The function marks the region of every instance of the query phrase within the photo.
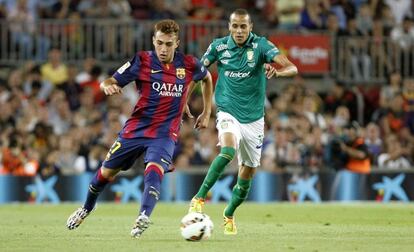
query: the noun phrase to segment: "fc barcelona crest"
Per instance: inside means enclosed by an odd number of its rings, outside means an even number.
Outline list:
[[[186,74],[185,71],[185,69],[183,68],[177,68],[176,71],[176,76],[180,79],[184,79]]]

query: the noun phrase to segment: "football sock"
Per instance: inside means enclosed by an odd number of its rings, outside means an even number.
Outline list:
[[[202,184],[196,196],[198,198],[206,199],[205,198],[206,196],[209,191],[215,183],[220,176],[226,166],[234,157],[235,153],[235,149],[231,147],[222,147],[219,155],[214,159]]]
[[[149,165],[146,169],[144,173],[144,189],[141,206],[140,213],[144,213],[145,215],[150,216],[155,206],[157,201],[159,200],[161,187],[161,182],[163,177],[162,173],[157,166],[153,165]]]
[[[101,173],[101,168],[100,170],[99,168],[94,177],[91,181],[89,185],[89,189],[86,200],[83,207],[88,211],[92,211],[95,206],[97,199],[99,195],[104,189],[105,187],[111,180],[104,178]]]
[[[249,190],[250,190],[252,179],[243,179],[239,177],[237,181],[237,183],[233,188],[232,197],[228,206],[226,207],[224,215],[227,217],[230,217],[234,215],[234,212],[239,205],[247,198]]]

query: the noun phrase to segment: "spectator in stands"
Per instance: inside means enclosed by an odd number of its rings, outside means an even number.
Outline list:
[[[304,8],[301,13],[301,19],[300,26],[306,29],[313,30],[320,30],[324,28],[326,24],[327,12],[329,8],[330,7],[326,8],[328,6],[323,6],[320,2],[325,3],[328,1],[312,0],[307,0]]]
[[[334,117],[332,119],[330,127],[331,128],[331,132],[335,134],[336,133],[341,132],[344,127],[348,125],[351,121],[350,113],[348,107],[344,106],[340,106],[336,109]]]
[[[100,66],[96,65],[94,66],[93,66],[90,72],[90,80],[85,82],[80,83],[80,84],[83,90],[84,89],[90,88],[93,92],[94,102],[96,104],[98,104],[105,100],[105,96],[102,92],[99,87],[100,83],[99,77],[100,77],[102,73],[102,69]]]
[[[111,15],[110,8],[109,4],[110,0],[84,0],[80,2],[78,6],[78,10],[84,18],[109,18]]]
[[[378,125],[372,122],[370,122],[366,127],[364,136],[365,138],[365,143],[367,146],[368,152],[370,153],[371,159],[373,165],[377,165],[378,163],[378,157],[382,152],[383,151],[382,144],[383,144],[380,133],[380,129]]]
[[[414,46],[414,24],[412,19],[408,16],[404,18],[404,19],[401,25],[394,27],[391,32],[391,38],[397,47],[400,52],[399,56],[397,50],[397,56],[398,56],[401,62],[398,62],[401,66],[403,76],[411,76],[414,72],[414,54],[412,49]]]
[[[64,91],[66,96],[66,100],[68,101],[70,110],[73,111],[78,110],[80,107],[80,95],[82,91],[82,89],[80,85],[76,80],[75,78],[77,74],[77,69],[76,65],[72,64],[68,65],[68,77],[67,81],[63,83],[60,87]]]
[[[101,167],[102,163],[105,158],[107,151],[107,147],[103,145],[99,144],[91,146],[89,153],[85,156],[81,156],[79,155],[76,159],[74,163],[74,166],[75,170],[79,171],[94,172]]]
[[[397,70],[395,70],[389,74],[388,81],[388,85],[385,85],[381,86],[379,102],[379,108],[373,113],[372,117],[372,121],[377,122],[378,122],[381,117],[387,113],[390,107],[392,99],[397,95],[401,94],[402,92],[402,80],[400,72]]]
[[[76,12],[73,12],[68,15],[67,23],[64,28],[64,35],[67,36],[68,40],[67,46],[72,55],[76,57],[77,56],[80,58],[84,57],[83,56],[83,51],[82,51],[84,44],[85,37],[87,36],[82,26],[80,13]]]
[[[173,12],[168,9],[166,4],[164,0],[154,0],[150,2],[150,19],[154,20],[167,19],[174,19],[175,17]]]
[[[43,112],[42,108],[39,103],[35,97],[23,101],[22,105],[23,109],[17,120],[16,129],[22,132],[27,133],[32,131],[37,123],[41,121],[42,121],[42,117],[41,112]]]
[[[380,19],[382,20],[384,28],[384,32],[386,36],[388,36],[395,25],[396,23],[392,12],[389,6],[387,5],[386,5],[382,7],[380,15]]]
[[[0,20],[5,19],[7,15],[7,10],[6,5],[3,1],[1,2],[0,3]]]
[[[371,37],[369,45],[369,54],[371,58],[372,64],[372,76],[383,76],[387,73],[391,72],[392,67],[392,61],[390,56],[390,51],[387,47],[387,38],[384,33],[384,29],[382,21],[380,18],[374,20],[372,26],[372,30],[368,33]]]
[[[52,84],[48,81],[41,78],[40,66],[36,65],[30,69],[30,70],[23,85],[24,91],[27,97],[35,97],[40,103],[44,104],[48,98],[53,88]]]
[[[27,142],[28,146],[29,146],[39,152],[40,156],[48,155],[48,150],[49,152],[50,145],[48,137],[49,135],[53,134],[52,129],[48,125],[43,122],[40,122],[36,124],[28,137]]]
[[[14,51],[17,46],[18,49],[20,59],[30,59],[33,54],[33,34],[35,31],[35,19],[32,13],[30,13],[27,7],[27,0],[18,0],[14,6],[14,7],[11,11],[7,13],[7,20],[10,22],[9,27],[11,34],[11,40],[12,50]]]
[[[60,171],[62,175],[72,175],[79,174],[86,171],[82,169],[85,167],[77,167],[75,166],[75,162],[78,157],[78,154],[79,144],[73,140],[73,138],[69,135],[62,135],[59,140],[59,145],[57,161],[56,163],[59,168],[60,166]]]
[[[0,174],[9,174],[17,176],[33,176],[36,174],[38,167],[38,163],[36,158],[34,158],[34,152],[24,146],[24,140],[23,135],[16,131],[9,134],[9,140],[7,144],[1,149],[1,153],[2,159],[1,158],[2,165],[2,169],[0,172]]]
[[[364,35],[368,35],[371,30],[372,30],[373,22],[373,15],[369,4],[367,3],[365,3],[361,5],[358,11],[356,18],[357,29]]]
[[[341,141],[340,144],[341,151],[348,157],[345,167],[350,171],[357,173],[365,174],[370,173],[371,169],[371,163],[368,149],[365,143],[363,138],[359,135],[360,131],[359,125],[355,122],[353,122],[345,128],[345,141]]]
[[[174,161],[174,166],[178,168],[179,169],[190,169],[192,164],[199,164],[197,165],[203,164],[201,158],[195,150],[194,147],[195,139],[193,134],[192,133],[184,135],[185,134],[181,133],[181,136],[177,144],[177,146],[174,155],[176,158]]]
[[[263,150],[263,158],[262,156],[263,163],[262,165],[263,169],[270,171],[279,171],[285,168],[289,165],[296,165],[296,166],[300,164],[300,153],[294,143],[293,139],[295,138],[294,131],[290,128],[280,126],[280,124],[275,123],[273,128],[275,137],[273,142],[269,143]]]
[[[62,90],[54,90],[51,95],[51,100],[48,107],[49,113],[48,118],[48,122],[53,128],[54,134],[61,135],[65,134],[70,128],[72,124],[73,117],[71,112],[69,108],[69,105],[66,99],[65,94]]]
[[[404,17],[411,16],[412,16],[413,13],[411,13],[412,1],[410,0],[397,0],[399,1],[391,0],[384,0],[384,2],[388,5],[392,12],[395,20],[396,24],[401,24],[403,21]]]
[[[12,95],[16,96],[16,98],[20,98],[21,100],[17,102],[20,103],[21,103],[21,101],[25,99],[25,96],[23,86],[23,78],[24,72],[20,69],[13,69],[10,73],[8,77],[8,86],[10,89]],[[19,112],[17,109],[15,112]]]
[[[403,85],[403,93],[402,93],[404,100],[404,110],[406,114],[406,121],[405,123],[410,130],[411,134],[414,134],[414,79],[412,78],[408,78],[404,80]]]
[[[311,128],[309,134],[307,134],[303,140],[302,145],[299,146],[299,149],[301,157],[301,164],[304,173],[316,172],[324,168],[323,165],[323,152],[325,148],[326,142],[323,131],[322,129],[316,126]]]
[[[325,130],[327,129],[327,125],[325,119],[321,113],[319,112],[318,103],[322,100],[315,94],[314,94],[304,97],[302,105],[303,106],[302,110],[303,115],[307,118],[313,127],[317,127],[323,129],[321,130]]]
[[[355,94],[352,91],[345,87],[345,83],[338,81],[336,81],[332,87],[332,88],[328,94],[325,99],[324,107],[324,111],[332,115],[334,114],[339,106],[346,106],[350,113],[350,120],[356,120],[357,116],[357,102]]]
[[[337,43],[336,38],[336,37],[340,35],[344,32],[340,27],[339,25],[338,18],[336,14],[332,12],[329,12],[327,18],[327,27],[326,27],[329,34],[330,35],[333,37],[334,41],[331,42]],[[336,46],[335,52],[337,52],[338,48]]]
[[[15,115],[15,111],[12,110],[12,106],[6,101],[8,100],[7,98],[2,101],[0,100],[1,113],[0,114],[0,132],[5,131],[7,127],[8,128],[11,127],[9,128],[15,127],[16,122]],[[0,89],[0,93],[1,95],[1,91]],[[0,88],[1,90],[1,85]]]
[[[112,0],[110,1],[109,2],[109,7],[111,15],[111,16],[118,19],[129,20],[131,19],[131,8],[130,3],[126,0]]]
[[[301,21],[301,13],[303,9],[305,4],[304,0],[277,0],[279,1],[274,1],[275,3],[276,11],[277,11],[276,15],[278,19],[278,29],[279,29],[283,31],[290,31],[294,30],[298,28]]]
[[[357,81],[368,81],[370,77],[371,60],[369,56],[368,43],[367,37],[358,29],[357,23],[355,18],[348,19],[347,28],[342,35],[346,36],[348,40],[347,43],[347,47],[350,50],[346,52],[346,57],[350,59],[349,65],[350,65],[352,73],[352,77]]]
[[[388,135],[392,133],[397,134],[399,134],[402,129],[407,125],[405,125],[406,115],[403,106],[404,102],[404,98],[400,92],[399,94],[395,95],[391,100],[389,108],[387,112],[380,120],[380,125],[382,130],[384,134],[382,135]]]
[[[353,4],[346,0],[331,0],[331,5],[330,12],[337,17],[338,28],[339,27],[343,31],[346,27],[348,17],[354,17],[355,15],[355,10]],[[329,27],[330,22],[331,21],[327,20],[327,24]]]
[[[184,19],[188,17],[188,14],[191,8],[192,8],[192,4],[191,1],[187,0],[167,0],[165,1],[168,9],[173,12],[174,16],[178,19]]]
[[[401,144],[396,135],[391,134],[386,137],[385,144],[385,150],[387,151],[379,155],[378,160],[378,167],[385,169],[408,169],[412,167],[410,161],[404,156],[407,156],[407,151],[402,148]]]
[[[75,80],[77,83],[81,83],[86,82],[91,80],[91,76],[90,73],[93,67],[93,66],[97,65],[97,60],[94,58],[88,57],[83,60],[82,66],[77,74],[75,78]],[[105,78],[104,74],[103,76],[102,74],[99,78],[100,81],[103,81]]]
[[[211,123],[212,126],[202,131],[199,131],[197,135],[197,140],[194,145],[194,148],[199,155],[201,159],[203,164],[210,164],[214,159],[219,152],[219,150],[217,146],[217,137],[215,129],[214,124]],[[214,121],[213,119],[212,122]]]
[[[78,118],[79,122],[78,125],[82,126],[86,126],[90,117],[96,110],[96,107],[94,103],[94,94],[92,89],[88,88],[83,90],[80,96],[80,101],[81,105],[79,109],[77,110],[75,114],[75,118]]]
[[[60,174],[60,167],[57,165],[58,161],[58,151],[56,150],[52,150],[46,155],[41,157],[39,165],[39,169],[38,172],[39,176],[43,179],[48,178],[52,176]]]
[[[68,72],[66,64],[62,61],[61,54],[61,50],[57,47],[53,47],[49,52],[48,57],[48,61],[44,64],[41,67],[41,71],[42,77],[43,79],[48,81],[54,85],[55,87],[60,85],[67,81],[68,79]]]

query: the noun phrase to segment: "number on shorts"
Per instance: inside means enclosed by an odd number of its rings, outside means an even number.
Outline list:
[[[119,141],[115,141],[117,142],[113,142],[115,143],[113,144],[108,152],[106,157],[105,160],[109,160],[109,159],[111,155],[112,154],[118,150],[121,146],[121,143]]]

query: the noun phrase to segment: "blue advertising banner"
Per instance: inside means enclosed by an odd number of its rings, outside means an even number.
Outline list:
[[[313,202],[330,201],[342,201],[373,200],[382,202],[397,201],[403,202],[414,201],[414,173],[376,173],[365,175],[358,174],[344,170],[337,172],[324,172],[300,176],[287,173],[272,173],[264,171],[258,171],[254,178],[248,200],[261,203],[279,201],[291,201],[298,202],[309,201]],[[0,176],[0,204],[12,202],[56,203],[63,202],[83,202],[86,197],[88,186],[93,174],[86,173],[78,176],[54,176],[46,178],[36,177],[19,177],[6,175]],[[164,175],[161,192],[161,200],[168,202],[187,202],[195,195],[205,176],[204,172],[194,172],[178,171]],[[123,203],[132,201],[140,203],[143,186],[143,175],[134,176],[120,176],[106,188],[100,197],[100,201],[113,201]],[[233,187],[237,180],[236,174],[229,173],[222,176],[214,186],[208,195],[208,199],[212,202],[226,201],[230,199]]]

